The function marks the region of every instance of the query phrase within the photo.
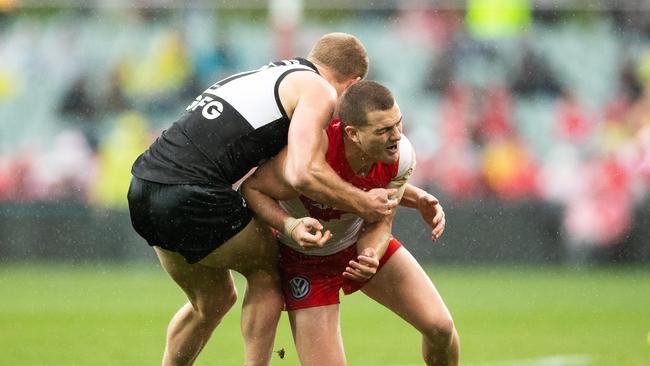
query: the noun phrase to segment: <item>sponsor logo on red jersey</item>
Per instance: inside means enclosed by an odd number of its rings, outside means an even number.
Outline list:
[[[295,276],[289,281],[289,285],[292,295],[295,300],[299,300],[303,298],[309,294],[311,286],[309,279],[305,277],[301,276]]]

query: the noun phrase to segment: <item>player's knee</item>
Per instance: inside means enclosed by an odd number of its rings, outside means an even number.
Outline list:
[[[203,299],[198,302],[198,310],[201,317],[208,322],[219,322],[223,317],[235,304],[237,300],[237,293],[235,287],[227,291],[211,294],[210,298]]]
[[[233,286],[233,288],[226,292],[221,299],[221,300],[217,306],[219,310],[220,310],[224,313],[231,309],[235,304],[237,300],[238,297],[236,289]]]
[[[451,316],[445,315],[447,316],[441,316],[434,319],[428,324],[426,328],[423,332],[425,336],[433,343],[445,344],[449,344],[455,332],[455,327],[454,322]]]

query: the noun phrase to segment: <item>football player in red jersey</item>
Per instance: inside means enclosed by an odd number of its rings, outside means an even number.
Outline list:
[[[280,261],[285,301],[301,365],[346,365],[339,323],[339,289],[348,294],[360,289],[367,295],[403,318],[422,333],[422,354],[427,365],[458,365],[459,339],[450,314],[431,280],[413,257],[391,234],[393,215],[379,222],[367,223],[359,216],[318,202],[318,197],[306,197],[295,192],[282,178],[286,155],[284,151],[259,169],[244,183],[243,193],[258,217],[277,229],[281,255]],[[367,190],[375,188],[397,188],[402,205],[418,209],[432,229],[432,239],[437,239],[445,228],[444,213],[435,197],[418,188],[406,183],[415,166],[415,155],[409,142],[402,134],[402,117],[400,109],[389,90],[376,82],[362,81],[349,88],[343,96],[339,108],[340,119],[330,122],[322,145],[327,162],[340,177],[358,187]]]

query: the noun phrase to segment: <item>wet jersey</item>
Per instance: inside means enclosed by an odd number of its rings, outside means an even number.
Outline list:
[[[403,134],[399,146],[399,160],[393,164],[379,162],[374,164],[369,173],[364,176],[356,175],[350,166],[346,157],[343,138],[343,127],[337,119],[329,124],[327,131],[329,143],[326,155],[326,161],[341,178],[359,188],[366,190],[377,188],[398,188],[403,186],[414,170],[415,164],[415,156],[414,151],[408,139]],[[281,201],[280,205],[293,217],[303,217],[308,216],[318,219],[324,226],[323,232],[330,230],[333,237],[321,248],[306,251],[290,238],[279,232],[278,236],[281,242],[297,251],[311,255],[324,256],[338,252],[356,243],[363,221],[359,216],[316,202],[305,196],[301,195],[299,197],[288,201]]]
[[[186,109],[186,113],[157,139],[135,162],[132,169],[132,174],[142,179],[165,184],[233,184],[255,166],[277,154],[287,143],[288,130],[290,121],[279,99],[279,85],[285,76],[296,71],[317,72],[316,66],[304,59],[299,58],[272,63],[256,70],[240,73],[217,82],[196,98]]]

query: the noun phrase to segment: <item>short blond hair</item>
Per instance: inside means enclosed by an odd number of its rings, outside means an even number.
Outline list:
[[[355,37],[349,34],[336,32],[327,34],[321,37],[316,43],[308,55],[308,59],[323,65],[333,72],[338,81],[343,81],[347,79],[353,79],[358,77],[362,79],[367,75],[369,62],[366,50],[362,43]]]

